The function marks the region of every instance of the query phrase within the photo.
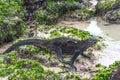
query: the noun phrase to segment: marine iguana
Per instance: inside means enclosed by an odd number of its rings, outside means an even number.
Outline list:
[[[91,58],[90,55],[84,53],[84,51],[96,43],[98,41],[94,38],[90,38],[83,40],[78,40],[70,38],[64,37],[57,37],[59,38],[55,38],[50,40],[47,40],[33,39],[23,40],[18,42],[9,47],[7,50],[2,53],[5,54],[13,50],[17,47],[24,45],[29,44],[33,45],[37,47],[45,47],[51,50],[52,51],[54,51],[57,55],[58,60],[63,63],[71,65],[70,66],[70,67],[75,69],[76,70],[78,69],[74,66],[74,62],[78,56],[80,54],[88,58]],[[65,61],[62,57],[62,54],[73,55],[69,61]]]

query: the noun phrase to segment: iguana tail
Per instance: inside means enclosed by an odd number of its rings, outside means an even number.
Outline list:
[[[44,40],[34,39],[29,39],[27,40],[23,40],[16,43],[11,46],[6,50],[2,53],[4,54],[7,53],[13,50],[17,47],[24,45],[29,44],[33,45],[37,47],[42,47],[42,46],[46,47],[49,41],[48,40]]]

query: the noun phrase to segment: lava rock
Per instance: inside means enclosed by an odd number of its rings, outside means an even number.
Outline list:
[[[109,78],[106,80],[120,80],[120,65],[112,71]]]

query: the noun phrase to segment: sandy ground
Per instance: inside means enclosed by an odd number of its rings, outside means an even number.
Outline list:
[[[12,41],[11,43],[5,43],[1,45],[0,46],[0,53],[3,53],[6,49],[12,45]]]

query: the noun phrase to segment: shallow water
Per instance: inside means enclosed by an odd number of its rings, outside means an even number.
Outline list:
[[[85,30],[91,33],[91,34],[95,36],[99,36],[103,37],[104,41],[104,42],[107,46],[103,51],[103,52],[100,56],[97,62],[102,64],[103,65],[108,66],[114,62],[114,61],[119,60],[120,60],[120,24],[110,24],[101,20],[97,19],[93,19],[92,21],[91,19],[89,26],[84,29]]]
[[[99,18],[98,17],[96,21],[97,21],[98,28],[99,26],[101,30],[102,30],[104,35],[108,36],[114,40],[116,41],[120,41],[120,24],[110,24],[104,21]]]

